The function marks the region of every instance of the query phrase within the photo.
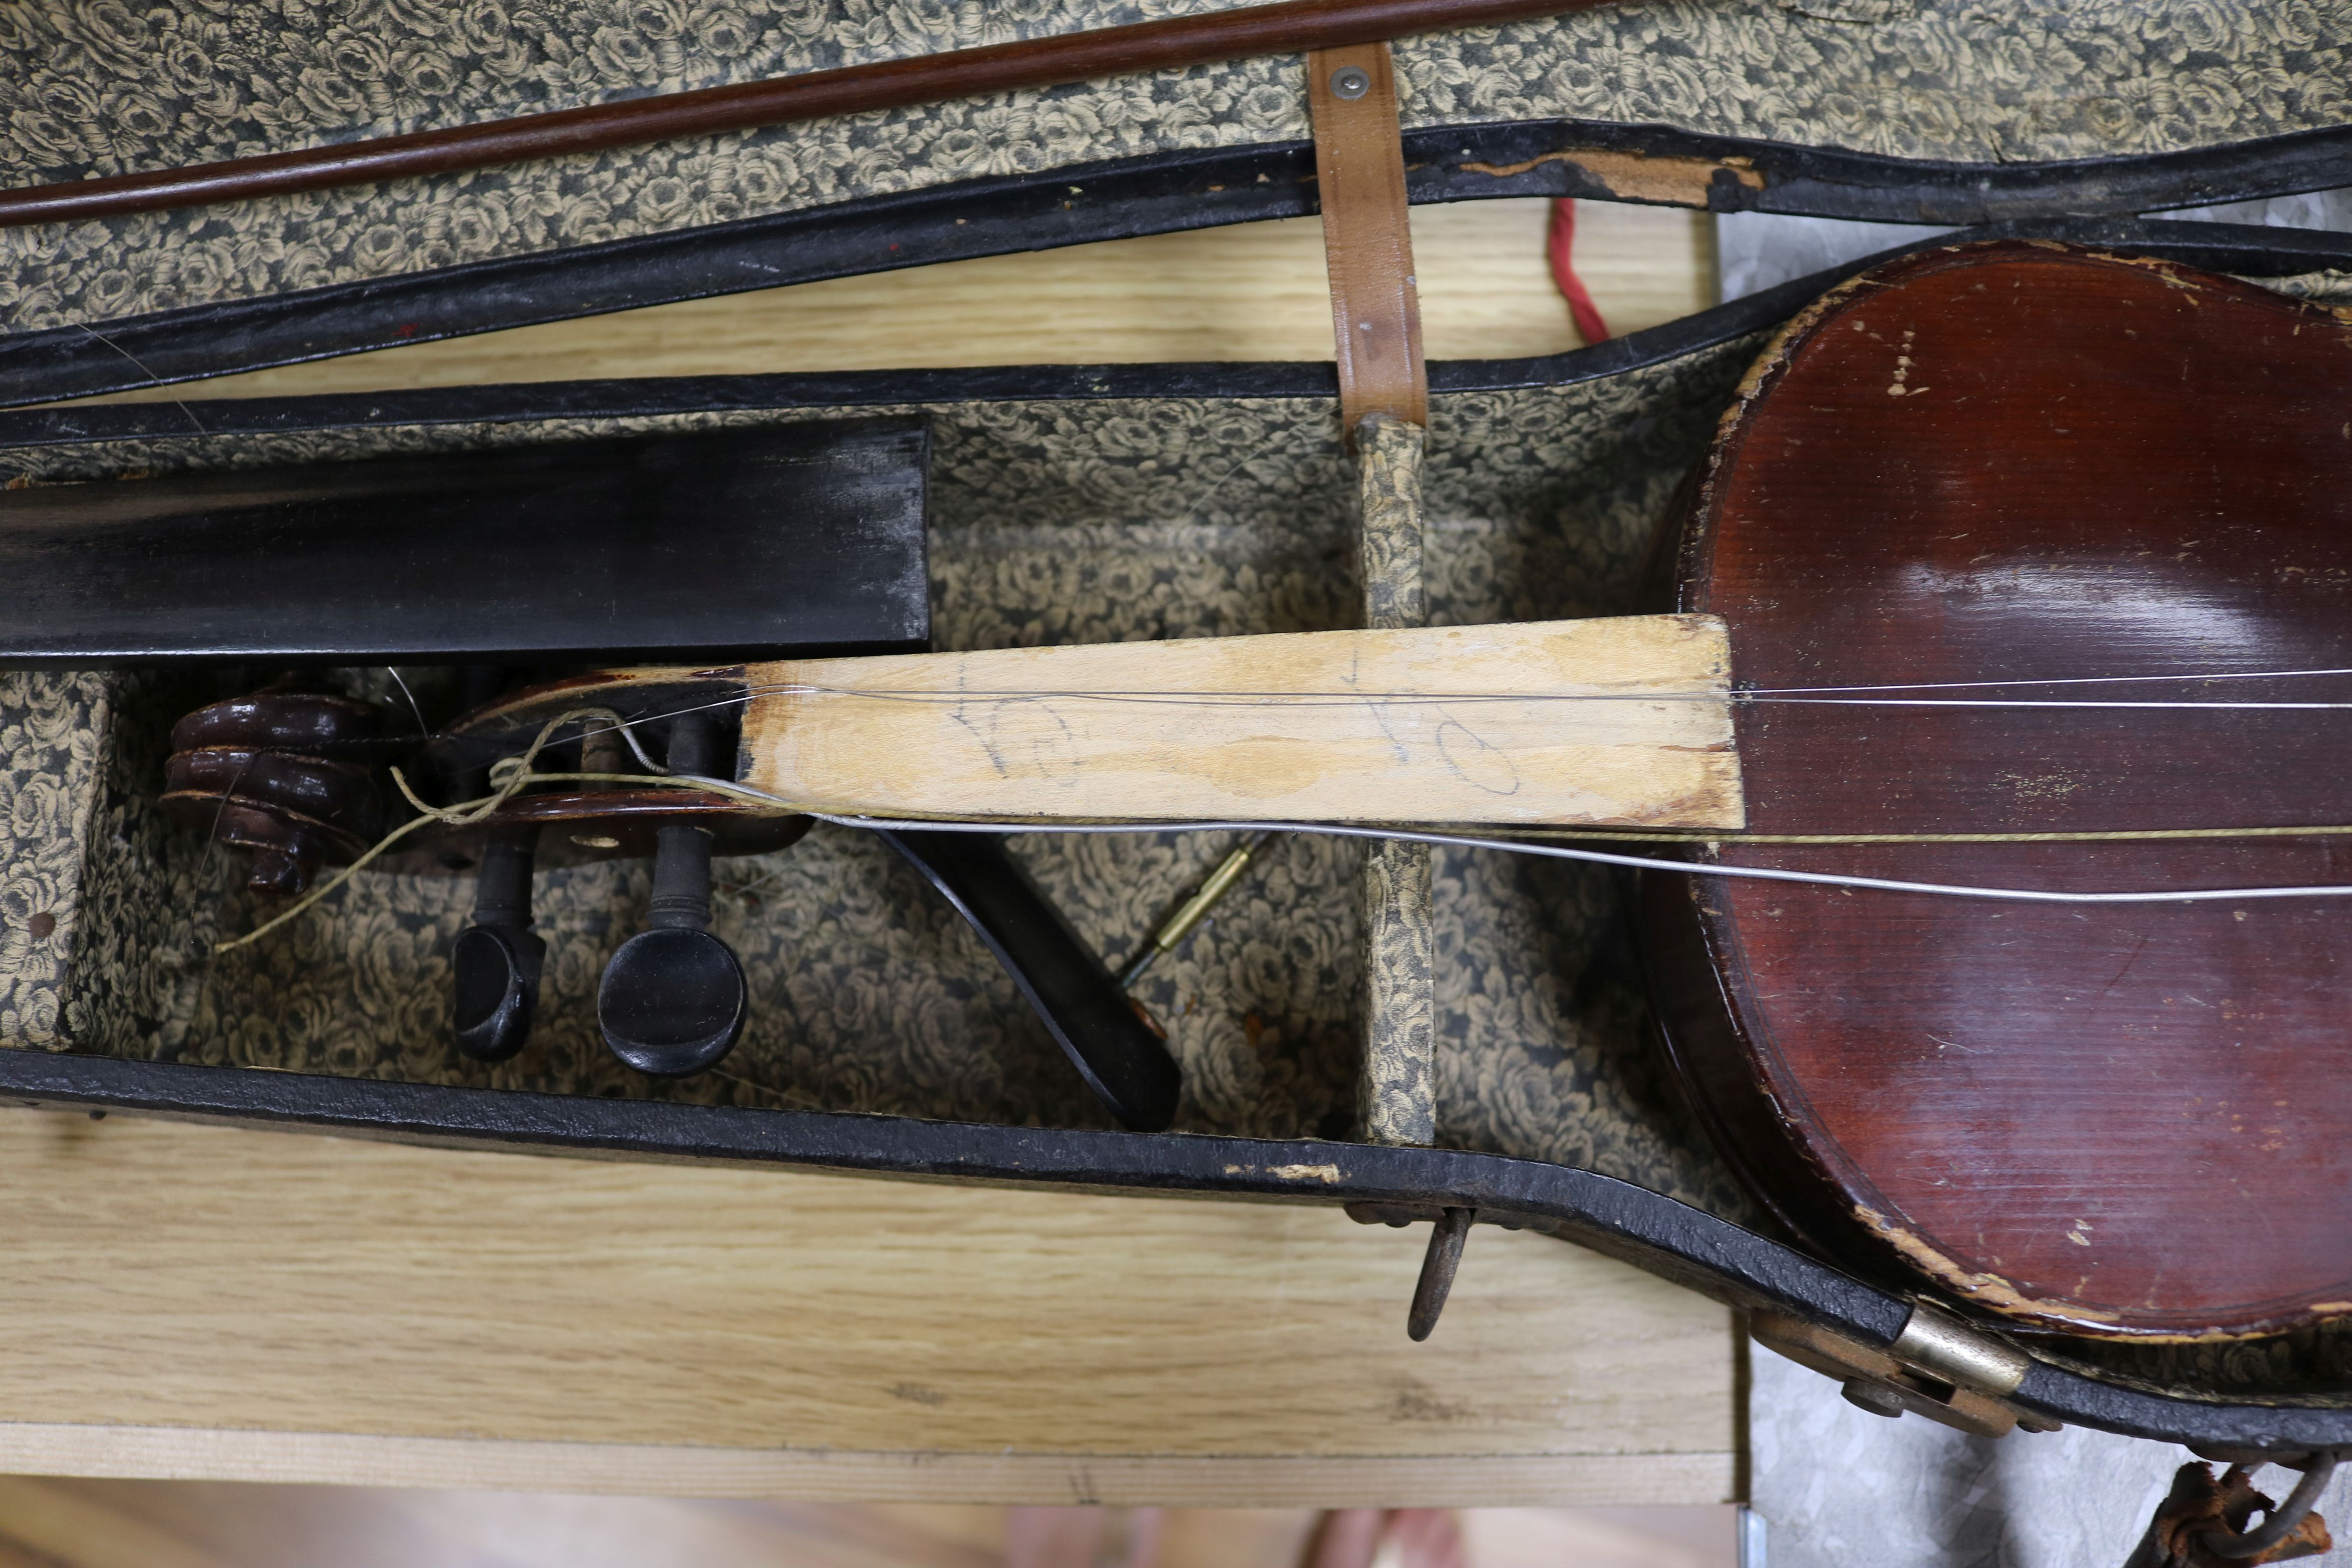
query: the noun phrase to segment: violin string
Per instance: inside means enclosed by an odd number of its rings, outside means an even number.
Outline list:
[[[645,784],[708,791],[835,825],[868,830],[982,832],[1006,835],[1034,831],[1087,834],[1148,834],[1207,831],[1288,833],[1364,839],[1394,839],[1442,847],[1476,848],[1660,872],[1996,900],[2077,905],[2205,902],[2352,896],[2352,885],[2305,884],[2211,889],[2174,889],[2080,891],[1932,882],[1633,856],[1515,837],[1432,831],[1394,826],[1270,820],[1045,821],[1028,823],[949,817],[885,816],[825,810],[735,782],[699,774],[643,775],[554,773],[533,776],[547,782],[603,782]],[[2292,831],[2352,833],[2352,824],[2338,827]]]
[[[419,738],[427,738],[431,733],[431,728],[425,720],[421,707],[397,668],[389,665],[382,667],[407,701],[415,720]]]
[[[1884,708],[2031,709],[2211,710],[2319,710],[2352,709],[2352,701],[2139,701],[2111,700],[1940,699],[1751,697],[1745,693],[1734,693],[1730,700],[1734,705],[1788,705],[1864,706]]]
[[[1905,831],[1826,834],[1764,834],[1741,830],[1672,831],[1596,825],[1562,828],[1514,828],[1512,833],[1531,838],[1559,838],[1586,841],[1728,845],[1835,846],[2143,842],[2352,837],[2352,824],[2245,826],[2242,826],[1942,833]],[[582,731],[583,736],[620,731],[634,753],[650,771],[658,772],[635,732],[635,725],[749,702],[749,695],[732,696],[627,720],[610,708],[583,711],[611,719],[604,726]],[[628,782],[634,775],[534,773],[540,782]],[[999,820],[998,831],[1057,830],[1062,825],[1053,818],[1024,821]],[[808,814],[835,821],[814,810]]]
[[[1753,689],[1730,692],[1433,693],[1391,694],[1379,699],[1387,703],[1566,700],[1790,702],[1818,695],[1885,690],[1948,689],[2132,682],[2277,679],[2352,675],[2352,668],[2133,676],[2063,678],[1850,687]],[[967,702],[978,700],[1031,700],[1052,698],[1082,698],[1098,700],[1175,701],[1192,705],[1267,699],[1293,701],[1318,698],[1344,707],[1366,702],[1366,693],[1264,692],[1190,693],[1054,690],[980,692],[897,690],[886,692],[793,682],[747,683],[725,697],[638,716],[633,722],[659,722],[688,714],[743,706],[762,697],[793,695],[857,695],[881,700]],[[2170,708],[2326,709],[2352,707],[2352,703],[2284,704],[2126,703],[2096,700],[2065,704],[2091,708]],[[633,750],[650,768],[652,764],[633,732],[627,735]],[[1888,700],[1887,706],[1917,705],[1930,700]],[[607,733],[613,727],[629,732],[629,723],[582,733]],[[2043,706],[2023,700],[1995,706]]]
[[[1527,840],[1696,844],[1728,847],[1753,845],[1829,846],[2076,843],[2352,837],[2352,823],[2239,827],[1964,833],[1750,834],[1737,830],[1669,831],[1623,829],[1602,825],[1570,827],[1513,827],[1491,830],[1486,837]],[[705,775],[655,776],[603,773],[533,771],[528,777],[534,784],[592,783],[616,784],[665,784],[706,791],[822,820],[861,826],[869,820],[841,808],[793,801],[753,787]],[[1026,816],[979,816],[907,814],[889,822],[909,826],[961,826],[1004,833],[1080,831],[1188,832],[1212,830],[1232,825],[1213,821],[1120,822]],[[1349,830],[1382,837],[1392,827],[1400,836],[1424,830],[1411,824],[1355,824]],[[1316,831],[1295,824],[1265,824],[1265,830]]]
[[[631,718],[610,707],[575,708],[545,721],[521,757],[506,759],[505,774],[490,796],[449,806],[432,806],[417,796],[396,767],[393,779],[418,812],[287,910],[241,937],[215,944],[220,952],[251,943],[312,907],[403,838],[433,822],[478,822],[528,784],[570,781],[697,788],[844,826],[866,828],[986,832],[1146,833],[1211,830],[1295,833],[1476,848],[1668,873],[1996,900],[2078,905],[2227,901],[2352,896],[2352,886],[2319,884],[2241,888],[2076,891],[1944,883],[1654,858],[1538,841],[1542,838],[1727,844],[1847,844],[2028,843],[2344,836],[2352,825],[1986,834],[1751,835],[1738,832],[1662,833],[1617,829],[1538,830],[1520,837],[1433,832],[1396,826],[1266,821],[1069,822],[1024,823],[950,818],[884,818],[818,809],[728,780],[669,773],[647,754],[635,726],[702,711],[746,706],[764,695],[854,695],[880,700],[950,702],[1067,699],[1165,703],[1318,703],[1602,700],[1781,701],[1913,707],[2321,710],[2352,707],[2341,702],[2170,703],[2119,700],[1885,699],[1849,694],[2161,681],[2286,679],[2352,675],[2352,668],[2118,677],[2049,678],[1847,687],[1753,689],[1737,692],[1361,693],[1352,692],[987,691],[871,690],[793,682],[747,682],[722,698]],[[565,726],[579,726],[581,738],[619,731],[646,774],[539,773],[531,763]]]
[[[848,827],[869,830],[983,832],[1005,835],[1034,831],[1087,834],[1148,834],[1209,831],[1298,834],[1483,849],[1640,870],[2000,901],[2073,905],[2228,902],[2352,896],[2352,885],[2308,884],[2225,889],[2072,890],[1941,883],[1635,856],[1514,837],[1434,832],[1396,826],[1285,821],[1040,822],[1033,824],[947,818],[881,817],[822,810],[730,781],[698,775],[535,772],[527,762],[511,771],[491,795],[444,807],[429,807],[409,794],[421,814],[394,827],[361,856],[278,914],[238,937],[215,942],[218,954],[254,943],[317,906],[405,837],[436,821],[467,823],[481,820],[531,783],[583,782],[701,790]],[[562,719],[542,729],[534,753],[554,734]],[[2352,833],[2350,826],[2295,831]]]
[[[1050,832],[1087,834],[1192,831],[1273,832],[1412,842],[1439,847],[1485,849],[1651,871],[1990,900],[2074,905],[2189,902],[2240,902],[2286,898],[2332,898],[2352,896],[2352,885],[2282,885],[2245,888],[2079,891],[1943,883],[1667,859],[1491,837],[1328,823],[1223,820],[1152,823],[1055,823]],[[981,822],[849,816],[803,809],[802,814],[841,826],[879,830],[1008,832],[1004,825]]]
[[[2088,842],[2143,839],[2335,836],[2352,833],[2352,825],[2010,834],[1752,835],[1730,832],[1666,834],[1617,829],[1538,830],[1520,837],[1433,832],[1394,826],[1266,821],[1189,821],[1148,823],[979,821],[955,818],[883,817],[822,810],[728,780],[684,774],[540,773],[530,762],[568,724],[581,724],[583,736],[619,731],[642,765],[656,768],[635,732],[636,724],[748,704],[761,695],[823,693],[825,689],[797,683],[762,683],[714,700],[631,719],[610,708],[574,710],[543,724],[528,752],[492,796],[450,807],[430,808],[394,830],[341,874],[282,915],[222,948],[250,942],[301,912],[400,839],[429,821],[478,819],[528,783],[584,782],[697,788],[851,827],[938,831],[1108,833],[1128,834],[1212,830],[1295,833],[1476,848],[1657,872],[1994,900],[2078,905],[2224,901],[2352,896],[2352,886],[2320,884],[2222,889],[2073,890],[1954,884],[1654,858],[1540,841],[1543,837],[1713,844],[1798,844]],[[1057,696],[1166,699],[1172,693],[979,693],[990,697]],[[2352,671],[2273,671],[2281,677],[2346,673]],[[938,697],[965,701],[975,693],[939,693]],[[900,698],[930,693],[850,693]],[[1354,704],[1361,695],[1327,694]],[[2034,703],[2038,706],[2105,706],[2108,704]],[[1246,694],[1295,700],[1297,693]],[[1463,694],[1489,700],[1501,694]]]
[[[2294,700],[2165,701],[2111,699],[1895,698],[1783,695],[1771,690],[1475,692],[1471,691],[1363,692],[1308,690],[1214,691],[1023,689],[987,689],[845,688],[800,683],[747,687],[743,700],[782,696],[835,696],[920,705],[953,707],[1064,700],[1152,706],[1337,708],[1558,703],[1561,702],[1706,703],[1734,706],[1788,705],[1927,708],[2224,710],[2330,710],[2352,709],[2352,701]]]
[[[1740,831],[1668,831],[1624,829],[1607,826],[1564,828],[1513,828],[1512,836],[1534,838],[1683,844],[1827,846],[2141,842],[2182,840],[2352,837],[2352,824],[2221,827],[1937,833],[1906,832],[1827,834],[1772,834]]]
[[[2202,682],[2226,680],[2288,679],[2352,675],[2352,667],[2147,675],[2002,679],[1949,682],[1890,683],[1866,685],[1769,688],[1771,695],[1801,695],[1894,690],[1953,689],[2163,682]]]
[[[2160,683],[2198,683],[2228,680],[2273,679],[2352,676],[2352,667],[2052,678],[2006,678],[1940,682],[1912,682],[1743,689],[1739,694],[1753,697],[1787,697],[1886,691],[1987,689],[2023,687]],[[780,692],[863,692],[866,689],[830,687],[797,682],[749,685],[747,689]],[[1048,692],[1022,695],[1127,695],[1131,693]],[[1361,693],[1340,692],[1324,695],[1362,697]],[[1624,695],[1637,700],[1649,694],[1633,691]],[[1156,695],[1161,688],[1131,695]],[[1720,692],[1686,695],[1718,697]]]

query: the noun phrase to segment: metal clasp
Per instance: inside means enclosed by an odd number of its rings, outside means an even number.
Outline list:
[[[1910,1412],[1973,1435],[2000,1436],[2019,1426],[2031,1431],[2057,1431],[2058,1424],[2016,1406],[2010,1399],[2033,1363],[2024,1352],[1967,1324],[1940,1308],[1918,1301],[1894,1343],[1883,1350],[1840,1331],[1783,1314],[1760,1312],[1751,1320],[1750,1331],[1759,1343],[1841,1382],[1848,1401],[1874,1414],[1892,1417]]]

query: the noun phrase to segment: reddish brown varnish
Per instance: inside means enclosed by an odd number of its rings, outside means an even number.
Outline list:
[[[2092,907],[2040,906],[1656,876],[1644,891],[1653,977],[1676,1063],[1724,1147],[1763,1198],[1824,1251],[1882,1277],[1902,1265],[2021,1326],[2104,1336],[2223,1337],[2273,1331],[2352,1309],[2352,899]],[[1683,534],[1678,608],[1726,616],[1741,688],[2158,675],[2352,666],[2352,328],[2332,312],[2224,278],[2048,246],[2007,241],[1916,256],[1855,280],[1812,309],[1769,352],[1723,427]],[[1984,832],[2352,823],[2352,711],[1954,710],[1756,704],[1737,713],[1753,832]],[[2352,839],[1732,848],[1725,859],[1913,879],[2082,889],[2352,882]],[[2352,700],[2352,679],[2012,691],[2025,697]]]

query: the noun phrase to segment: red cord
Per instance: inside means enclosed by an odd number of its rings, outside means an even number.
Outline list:
[[[1573,324],[1583,342],[1588,345],[1605,342],[1612,334],[1583,281],[1573,269],[1572,252],[1575,230],[1575,203],[1573,198],[1553,198],[1547,237],[1547,255],[1554,282],[1568,304]]]

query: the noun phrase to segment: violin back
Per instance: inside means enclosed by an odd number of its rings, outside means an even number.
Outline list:
[[[2041,243],[1997,242],[1916,255],[1853,280],[1790,324],[1742,385],[1684,519],[1675,607],[1728,622],[1737,731],[1753,834],[2031,834],[2347,825],[2352,710],[2244,706],[2255,702],[2352,703],[2352,677],[2242,678],[2352,667],[2352,329],[2336,312],[2226,278]],[[1649,876],[1643,897],[1652,985],[1675,1064],[1721,1147],[1760,1197],[1819,1249],[1865,1273],[1925,1280],[2022,1329],[2160,1342],[2257,1336],[2352,1311],[2352,900],[2307,897],[2200,903],[2035,904],[1703,877]],[[1938,883],[2075,890],[2352,884],[2352,837],[2304,836],[2110,841],[1725,846],[1723,861]],[[1904,706],[1919,700],[2147,701],[2151,707]],[[2097,683],[1860,692],[1808,689],[1997,681]]]

